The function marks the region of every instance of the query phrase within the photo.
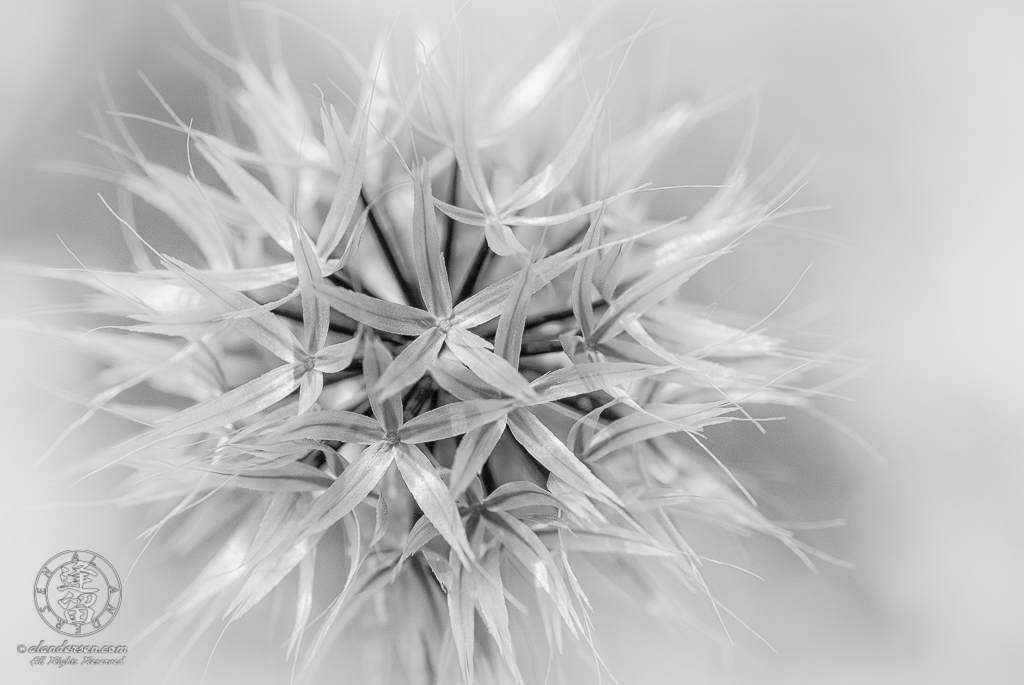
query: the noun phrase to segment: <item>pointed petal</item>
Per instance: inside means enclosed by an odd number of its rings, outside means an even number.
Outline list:
[[[250,573],[225,613],[226,619],[230,614],[229,623],[238,620],[255,606],[288,575],[311,550],[315,549],[315,540],[304,539],[278,556],[272,556],[261,561]]]
[[[534,272],[532,264],[527,264],[520,272],[510,292],[499,320],[495,336],[495,353],[508,361],[513,368],[518,368],[523,334],[531,298],[534,291],[531,285],[540,277]]]
[[[406,347],[384,371],[374,386],[376,394],[386,398],[397,394],[420,379],[435,360],[445,341],[445,334],[435,327],[422,334]]]
[[[505,416],[513,404],[505,400],[474,400],[466,402],[455,402],[419,415],[404,424],[398,433],[403,443],[416,444],[436,441],[465,434],[480,426],[497,421]]]
[[[474,557],[457,506],[449,491],[424,453],[416,446],[400,444],[394,448],[396,462],[402,477],[420,508],[463,563],[468,564]]]
[[[512,214],[535,204],[551,193],[558,185],[562,183],[575,166],[586,147],[597,125],[603,109],[604,95],[599,95],[592,100],[577,126],[555,158],[540,171],[524,183],[506,199],[498,209],[500,215]]]
[[[164,256],[164,265],[207,299],[219,311],[226,314],[253,308],[254,314],[232,319],[230,324],[286,362],[294,361],[296,350],[304,351],[302,346],[288,327],[277,317],[269,312],[260,310],[260,305],[245,295],[220,284],[206,277],[203,273],[172,257]]]
[[[120,181],[124,187],[172,218],[200,249],[212,269],[231,269],[234,263],[232,237],[227,224],[238,222],[239,216],[248,221],[248,212],[234,199],[216,189],[161,165],[148,162],[142,166],[148,178],[127,173]]]
[[[593,276],[594,284],[601,295],[606,301],[613,301],[619,282],[626,265],[631,244],[627,243],[610,247],[607,252],[600,260]]]
[[[584,530],[576,531],[569,535],[564,536],[564,543],[569,549],[573,550],[606,554],[620,554],[630,556],[672,557],[678,554],[670,549],[659,544],[656,539],[613,528],[605,528],[599,531],[588,531]],[[543,533],[540,538],[554,538]]]
[[[470,98],[463,68],[458,75],[454,122],[453,141],[456,158],[464,180],[466,188],[471,197],[485,215],[496,216],[496,207],[485,179],[476,148],[476,141],[470,109]]]
[[[351,512],[357,505],[363,501],[383,477],[394,459],[394,450],[387,443],[379,442],[367,447],[356,460],[349,465],[341,475],[314,503],[310,510],[300,523],[300,530],[304,529],[304,536],[309,536],[326,529]]]
[[[356,209],[362,188],[366,157],[368,112],[363,116],[357,116],[357,127],[353,135],[352,145],[340,174],[330,207],[317,238],[316,251],[321,259],[326,259],[338,247]],[[334,134],[339,141],[345,138],[344,131],[335,129]],[[336,116],[332,108],[332,115]]]
[[[462,495],[475,477],[479,474],[505,429],[507,418],[503,415],[499,420],[484,426],[469,431],[458,445],[454,459],[449,480],[452,495],[455,499]]]
[[[453,323],[468,329],[478,326],[500,315],[519,275],[513,274],[471,296],[455,307],[452,319]],[[537,278],[530,284],[529,289],[533,293],[570,268],[583,257],[576,254],[579,249],[577,245],[538,261],[531,267]]]
[[[621,505],[621,501],[610,488],[601,481],[536,417],[525,409],[517,409],[509,414],[509,427],[517,441],[539,462],[546,468],[571,486],[590,496],[607,502]]]
[[[421,516],[414,524],[412,528],[408,533],[403,551],[396,568],[400,566],[410,557],[417,552],[430,541],[439,536],[439,533],[427,517]]]
[[[576,364],[550,372],[535,380],[532,385],[546,403],[577,395],[607,389],[667,372],[668,368],[650,364],[606,362],[593,362]]]
[[[343,288],[319,283],[317,287],[327,300],[332,308],[351,318],[372,328],[401,335],[418,336],[436,324],[435,317],[421,310],[409,306],[381,300]]]
[[[328,334],[330,322],[330,306],[326,299],[316,290],[316,285],[323,282],[323,276],[320,264],[307,235],[303,229],[293,223],[289,225],[292,232],[293,250],[302,302],[304,345],[309,354],[315,354],[324,344]]]
[[[682,133],[692,128],[695,124],[708,115],[710,111],[698,109],[685,102],[680,102],[670,106],[642,126],[616,142],[607,153],[611,173],[610,184],[613,189],[619,189],[640,182],[653,163],[666,153],[673,150],[672,143]]]
[[[308,411],[319,398],[324,384],[323,373],[314,369],[304,373],[299,384],[299,402],[297,413],[302,414]]]
[[[242,565],[246,565],[266,547],[275,548],[284,540],[284,536],[301,517],[301,502],[308,500],[308,496],[303,496],[296,492],[284,492],[273,495],[250,546]]]
[[[163,438],[204,432],[230,424],[259,412],[289,395],[298,385],[297,373],[302,366],[286,363],[237,388],[188,408],[170,417],[154,431],[154,435]]]
[[[653,265],[655,270],[632,285],[611,303],[593,331],[594,337],[600,341],[611,339],[621,332],[625,324],[624,317],[638,317],[656,304],[669,296],[701,269],[725,252],[719,251],[710,255],[682,260],[666,266]]]
[[[520,214],[512,215],[503,215],[500,221],[511,226],[551,226],[564,223],[598,210],[603,205],[607,205],[619,199],[638,192],[644,188],[634,188],[613,195],[601,200],[593,202],[573,210],[559,214],[539,216],[529,216]]]
[[[290,658],[298,649],[304,632],[311,616],[313,587],[315,575],[316,546],[312,546],[308,553],[303,557],[299,564],[299,575],[297,593],[295,618],[290,636],[287,642],[286,657]]]
[[[492,252],[500,256],[519,255],[527,255],[527,250],[515,235],[509,226],[493,221],[488,221],[484,227],[487,243]]]
[[[419,177],[414,179],[413,239],[415,267],[421,293],[429,312],[441,318],[449,317],[452,309],[452,297],[444,257],[441,252],[440,236],[437,227],[429,173],[429,169],[424,166],[413,172]]]
[[[341,410],[324,410],[305,414],[284,424],[275,432],[274,437],[281,441],[307,440],[322,441],[339,440],[346,443],[364,444],[368,445],[383,440],[384,432],[380,424],[374,419],[357,413]]]
[[[579,44],[583,36],[597,20],[612,4],[603,1],[580,22],[566,31],[562,38],[518,83],[511,87],[497,106],[489,127],[490,133],[499,134],[516,126],[535,110],[557,85],[566,78],[566,73],[578,58]]]
[[[456,359],[449,357],[440,357],[430,369],[431,376],[440,387],[460,400],[487,399],[498,399],[498,393],[478,377],[463,364]]]
[[[530,385],[511,364],[487,349],[483,340],[477,336],[459,327],[454,327],[449,331],[447,340],[449,348],[456,357],[478,376],[496,391],[524,402],[531,402],[539,398]]]
[[[433,201],[437,208],[441,210],[445,215],[459,222],[467,225],[484,227],[489,221],[487,215],[473,210],[460,207],[453,205],[436,198]]]
[[[710,424],[732,420],[722,415],[735,411],[736,407],[723,401],[719,402],[692,404],[671,404],[647,405],[642,413],[638,412],[614,421],[596,433],[587,451],[587,458],[596,461],[617,450],[662,435],[680,432],[697,433]]]
[[[599,253],[595,252],[588,255],[578,264],[574,274],[571,295],[571,305],[575,316],[580,325],[580,334],[588,340],[595,323],[592,292],[595,266],[600,258]],[[591,222],[581,244],[581,250],[589,250],[601,244],[603,233],[603,221],[605,206],[602,206]]]
[[[451,567],[453,572],[451,586],[448,591],[449,620],[464,681],[468,685],[473,685],[476,681],[474,677],[474,650],[475,642],[474,627],[476,602],[471,571],[464,568],[462,564],[453,560]]]
[[[515,657],[509,626],[509,618],[504,594],[505,590],[500,571],[500,550],[494,547],[485,555],[482,561],[483,573],[478,574],[476,585],[477,605],[486,625],[515,681],[521,684],[522,680]]]
[[[565,505],[552,493],[529,481],[514,481],[500,486],[487,496],[483,504],[490,510],[510,511],[518,508],[531,507],[553,507],[565,510]]]
[[[386,432],[397,431],[403,421],[402,398],[397,394],[385,397],[377,390],[379,379],[392,362],[392,357],[384,345],[373,335],[365,335],[363,362],[363,369],[368,398],[374,415]]]
[[[249,211],[258,225],[286,251],[290,253],[292,249],[292,243],[289,226],[292,221],[288,212],[278,199],[261,183],[244,169],[220,148],[211,136],[197,143],[196,147],[238,199]]]
[[[221,473],[229,478],[228,485],[251,490],[281,493],[309,492],[326,490],[334,481],[333,477],[310,465],[297,462],[291,462],[282,466],[271,468],[248,468],[235,473]]]
[[[358,335],[347,341],[330,345],[322,348],[314,356],[314,369],[326,373],[336,373],[345,369],[351,364],[358,349],[360,340]]]

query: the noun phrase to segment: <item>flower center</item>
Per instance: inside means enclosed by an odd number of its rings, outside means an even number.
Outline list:
[[[451,329],[453,325],[450,319],[446,318],[438,321],[437,326],[442,333],[447,334]]]
[[[397,445],[400,441],[400,437],[397,431],[389,431],[384,435],[384,440],[387,444],[392,445]]]
[[[303,362],[305,372],[310,372],[314,370],[315,364],[315,358],[312,356],[307,356]]]

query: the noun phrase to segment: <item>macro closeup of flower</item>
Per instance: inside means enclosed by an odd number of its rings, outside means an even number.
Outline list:
[[[6,0],[0,9],[0,683],[55,685],[596,685],[1019,685],[1024,679],[1024,433],[1017,430],[1024,407],[1024,202],[1024,4],[1002,0],[458,0]]]
[[[656,615],[723,641],[729,611],[704,580],[708,559],[690,541],[693,527],[774,538],[808,564],[817,551],[761,512],[728,460],[707,444],[709,431],[767,431],[775,407],[805,407],[829,387],[813,374],[833,355],[801,350],[770,330],[769,316],[739,325],[688,293],[687,283],[746,239],[790,215],[796,182],[771,190],[776,170],[750,177],[748,138],[727,175],[700,185],[654,186],[651,171],[671,145],[744,97],[674,103],[627,127],[611,122],[607,102],[638,33],[597,54],[580,47],[599,10],[527,63],[499,73],[466,55],[455,29],[444,35],[393,31],[365,59],[332,42],[355,87],[297,85],[273,48],[263,57],[242,39],[231,54],[203,38],[183,13],[179,19],[198,47],[188,64],[207,81],[215,114],[213,130],[203,130],[151,85],[165,116],[155,118],[121,111],[109,95],[90,138],[106,157],[104,165],[66,163],[62,168],[109,184],[99,198],[121,229],[131,269],[16,267],[24,273],[75,284],[83,293],[67,327],[35,318],[18,324],[83,352],[100,364],[81,413],[50,450],[56,450],[97,414],[107,414],[134,428],[76,467],[79,475],[122,474],[115,503],[150,515],[147,543],[187,556],[216,537],[219,550],[152,627],[154,634],[184,635],[183,655],[207,629],[224,630],[270,596],[291,597],[273,639],[286,643],[297,681],[330,682],[320,663],[335,643],[356,641],[372,676],[345,682],[424,683],[539,683],[558,675],[563,651],[585,649],[596,679],[608,675],[598,656],[587,589],[574,570],[583,560]],[[153,127],[168,132],[185,155],[178,169],[153,160],[138,138]],[[686,198],[687,211],[664,214],[673,197]],[[267,26],[292,18],[264,10]],[[154,208],[169,220],[150,228]]]

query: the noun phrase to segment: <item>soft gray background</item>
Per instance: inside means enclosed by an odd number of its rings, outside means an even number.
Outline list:
[[[722,597],[777,649],[776,655],[743,636],[731,662],[650,622],[609,592],[598,625],[609,663],[622,684],[727,683],[1011,683],[1024,681],[1024,529],[1021,415],[1024,213],[1024,10],[1020,2],[732,1],[621,2],[594,32],[591,45],[602,45],[638,27],[649,13],[669,22],[637,46],[613,105],[626,117],[632,101],[640,110],[750,82],[759,83],[756,166],[764,166],[790,141],[799,137],[795,167],[817,156],[800,203],[834,207],[799,221],[845,244],[770,241],[737,257],[735,271],[721,275],[722,303],[754,314],[770,311],[808,264],[814,264],[797,295],[797,303],[825,302],[833,330],[867,340],[859,352],[876,363],[846,390],[857,402],[827,406],[884,453],[890,463],[881,467],[846,439],[794,419],[769,446],[806,436],[801,452],[787,461],[792,479],[777,486],[800,515],[847,518],[845,530],[815,540],[855,565],[854,571],[823,566],[817,577],[771,545],[755,542],[735,554],[766,579],[762,582],[722,576]],[[189,45],[161,3],[123,0],[7,0],[0,5],[0,238],[3,259],[70,265],[56,233],[91,264],[118,266],[112,221],[94,196],[101,185],[33,172],[38,159],[89,159],[89,147],[73,135],[76,128],[91,129],[89,105],[98,99],[97,73],[105,72],[124,110],[157,112],[133,72],[144,69],[171,100],[205,113],[205,96],[177,78],[172,47]],[[38,510],[39,503],[96,496],[102,483],[64,492],[49,486],[51,474],[103,439],[86,431],[43,467],[29,466],[73,414],[28,382],[35,372],[54,382],[75,382],[86,372],[59,350],[30,337],[4,334],[0,367],[2,565],[0,569],[0,671],[5,682],[156,682],[162,658],[145,642],[128,657],[138,672],[31,671],[15,645],[56,638],[33,615],[29,588],[41,563],[64,548],[94,548],[126,573],[140,546],[129,541],[138,528],[123,512]],[[586,4],[475,2],[465,10],[464,23],[499,51],[507,44],[546,47]],[[265,655],[267,611],[227,635],[207,682],[282,682],[287,672],[277,655]],[[173,596],[189,566],[163,567],[143,559],[118,620],[95,641],[125,642]],[[372,38],[395,17],[396,2],[370,12],[352,3],[303,0],[289,4],[366,55]],[[707,172],[703,182],[716,182],[749,118],[749,106],[680,154],[670,167]],[[61,293],[2,276],[0,310],[5,316],[47,304]],[[185,9],[212,37],[229,47],[224,5],[192,1]],[[401,17],[448,15],[445,3],[409,3]],[[199,650],[175,682],[198,682],[207,650]],[[293,57],[298,63],[327,53],[312,45]]]

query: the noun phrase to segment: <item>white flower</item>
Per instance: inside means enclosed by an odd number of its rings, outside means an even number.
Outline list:
[[[534,122],[577,74],[573,31],[492,106],[476,98],[469,61],[442,59],[443,42],[410,70],[393,69],[387,51],[358,75],[364,91],[314,112],[279,64],[268,80],[247,56],[232,62],[239,82],[231,103],[252,134],[252,150],[191,127],[168,108],[172,126],[188,139],[193,168],[175,171],[147,160],[117,121],[125,140],[107,142],[123,162],[116,183],[169,215],[201,252],[204,263],[193,265],[142,245],[146,226],[129,227],[135,272],[49,271],[95,289],[85,303],[94,314],[118,317],[118,327],[70,338],[100,351],[107,366],[93,409],[142,384],[180,398],[188,408],[118,407],[145,426],[118,464],[141,474],[124,501],[178,504],[153,530],[176,518],[197,538],[229,526],[234,534],[166,617],[186,622],[211,611],[236,621],[297,569],[299,594],[288,647],[307,676],[314,656],[348,624],[385,621],[391,641],[372,645],[393,654],[409,679],[444,668],[450,649],[466,683],[492,678],[534,683],[546,660],[510,631],[510,612],[522,613],[552,651],[561,649],[563,628],[590,643],[589,603],[569,564],[578,552],[633,575],[640,584],[707,592],[697,555],[685,539],[687,517],[777,537],[798,552],[802,545],[754,509],[741,485],[703,443],[708,426],[752,419],[745,406],[761,403],[803,404],[812,393],[793,386],[807,360],[758,328],[740,329],[712,320],[680,292],[688,280],[777,210],[747,187],[741,163],[697,216],[666,222],[649,219],[642,183],[661,151],[714,109],[677,104],[610,145],[601,136],[607,91],[593,91],[565,137],[537,139]],[[312,623],[317,545],[345,544],[346,582],[320,622]],[[217,174],[224,190],[196,178],[200,163]],[[392,609],[359,614],[370,597]],[[394,610],[417,595],[416,610]]]

